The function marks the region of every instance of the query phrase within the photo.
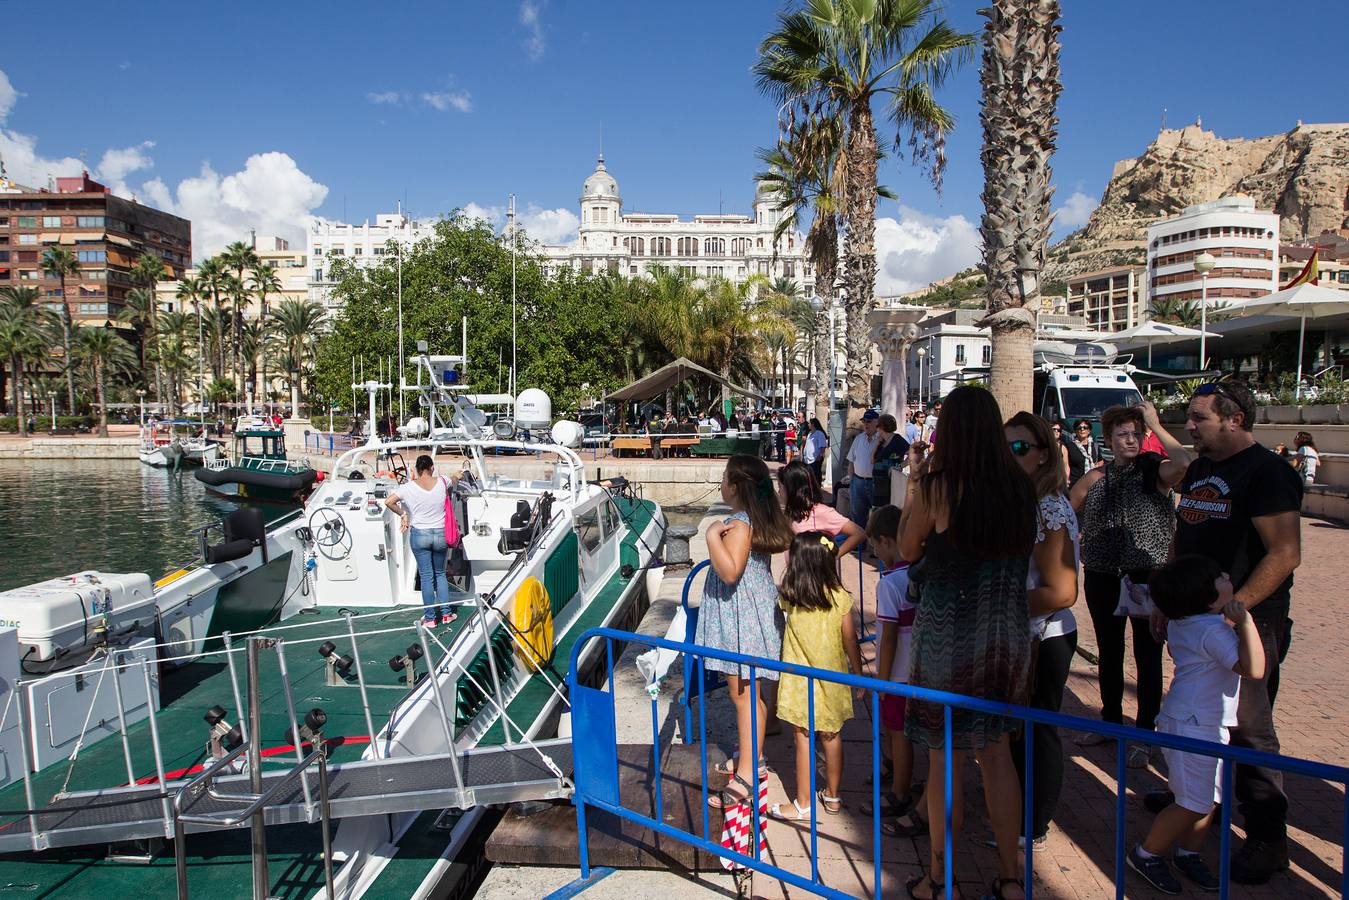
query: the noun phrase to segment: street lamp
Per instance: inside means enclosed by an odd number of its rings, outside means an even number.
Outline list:
[[[52,432],[55,433],[57,428],[56,409],[55,401],[56,395],[56,391],[47,391],[50,403],[51,411]]]
[[[923,379],[924,363],[927,352],[926,347],[918,347],[915,352],[918,360],[919,376],[919,406],[922,407],[924,397],[923,390],[924,383]]]
[[[145,422],[145,410],[144,399],[147,391],[138,388],[136,392],[139,399],[139,415],[140,425],[143,429]]]
[[[1206,367],[1206,283],[1209,272],[1213,269],[1216,263],[1216,258],[1206,252],[1201,252],[1194,259],[1194,271],[1200,275],[1201,281],[1201,326],[1199,367],[1201,371]]]
[[[290,380],[291,406],[291,419],[299,419],[298,407],[299,399],[299,386],[300,372],[298,368],[293,368],[289,370]]]

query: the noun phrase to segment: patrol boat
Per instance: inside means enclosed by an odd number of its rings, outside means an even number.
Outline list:
[[[661,509],[626,485],[588,482],[578,455],[568,445],[505,440],[453,385],[467,358],[422,355],[417,358],[418,392],[431,424],[427,438],[368,443],[343,455],[296,515],[259,536],[239,509],[204,550],[203,563],[156,585],[146,576],[85,572],[0,596],[0,771],[0,861],[7,883],[40,894],[238,897],[250,887],[254,896],[428,897],[445,879],[487,804],[569,795],[570,743],[550,738],[569,703],[563,675],[575,640],[589,627],[623,624],[661,545],[665,524]],[[383,501],[407,476],[406,458],[434,452],[442,468],[463,469],[451,501],[463,538],[456,565],[450,622],[426,627],[411,546]],[[285,585],[262,622],[222,629],[209,596],[188,585],[230,559],[285,567]],[[504,445],[521,451],[509,459],[490,452]],[[554,429],[568,444],[579,429]],[[381,385],[367,383],[371,408]]]

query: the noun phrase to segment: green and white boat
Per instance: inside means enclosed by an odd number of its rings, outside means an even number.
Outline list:
[[[271,502],[298,502],[310,491],[318,477],[316,470],[305,459],[289,459],[286,452],[284,430],[259,418],[254,421],[242,419],[236,426],[230,458],[214,460],[195,472],[195,476],[210,492],[232,500]]]

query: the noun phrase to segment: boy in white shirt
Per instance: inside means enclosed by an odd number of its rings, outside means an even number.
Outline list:
[[[885,573],[877,585],[877,620],[881,623],[877,677],[899,683],[908,683],[911,633],[916,609],[908,597],[909,582],[908,565],[899,555],[899,529],[901,510],[893,505],[885,505],[872,511],[865,531]],[[880,813],[885,818],[903,816],[914,806],[910,788],[913,766],[913,749],[904,731],[906,697],[886,694],[879,699],[882,725],[889,734],[892,781],[890,790],[882,794]],[[890,835],[896,824],[886,821],[881,829]],[[870,803],[863,803],[863,815],[871,815]]]
[[[1234,599],[1231,581],[1214,560],[1202,556],[1186,554],[1157,570],[1149,582],[1153,604],[1169,618],[1167,644],[1176,669],[1156,723],[1157,732],[1227,744],[1231,725],[1235,727],[1240,676],[1260,677],[1266,666],[1260,637],[1246,607]],[[1167,894],[1181,894],[1182,884],[1170,871],[1165,856],[1174,846],[1173,865],[1204,891],[1217,891],[1220,883],[1197,853],[1212,823],[1214,806],[1221,798],[1220,759],[1205,755],[1164,749],[1174,801],[1158,814],[1145,840],[1130,851],[1127,863],[1155,888]]]

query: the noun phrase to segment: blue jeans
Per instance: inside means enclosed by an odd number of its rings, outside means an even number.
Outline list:
[[[874,483],[870,478],[863,479],[853,475],[850,480],[849,494],[850,498],[850,511],[849,518],[865,530],[873,501]]]
[[[443,528],[425,529],[412,528],[410,532],[410,546],[418,567],[425,619],[434,619],[437,615],[437,605],[441,616],[449,616],[449,586],[445,573],[445,568],[448,549]]]

